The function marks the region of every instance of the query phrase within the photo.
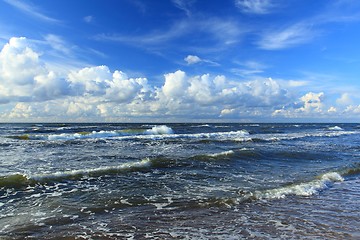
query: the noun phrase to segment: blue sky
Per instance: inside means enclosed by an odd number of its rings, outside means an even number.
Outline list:
[[[360,58],[360,2],[355,0],[304,0],[228,0],[216,1],[194,0],[79,0],[75,1],[65,0],[0,0],[0,121],[61,122],[83,121],[118,122],[236,121],[243,122],[343,122],[360,121]]]

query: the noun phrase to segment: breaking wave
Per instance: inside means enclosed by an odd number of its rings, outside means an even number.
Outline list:
[[[356,131],[346,131],[339,127],[338,126],[330,127],[325,130],[310,132],[306,131],[304,132],[282,133],[250,133],[245,130],[212,132],[196,133],[176,133],[172,128],[165,125],[157,125],[153,126],[147,126],[150,128],[135,128],[115,130],[84,131],[72,133],[67,132],[59,133],[57,132],[49,134],[27,134],[11,136],[7,137],[18,140],[41,140],[60,141],[58,140],[66,141],[86,139],[109,139],[126,140],[147,139],[151,140],[174,139],[207,139],[221,141],[225,141],[229,140],[234,141],[252,141],[256,142],[267,141],[295,140],[296,139],[311,137],[335,137],[345,135],[359,133]]]
[[[129,129],[106,131],[90,131],[92,132],[85,131],[73,133],[63,133],[44,135],[31,135],[29,134],[13,136],[8,137],[19,140],[48,140],[52,141],[63,140],[63,141],[84,139],[116,139],[121,140],[144,139],[150,139],[154,140],[163,139],[207,139],[228,140],[243,141],[250,140],[249,134],[246,130],[223,132],[197,133],[180,134],[176,134],[173,129],[165,125],[161,125],[157,126],[154,126],[150,129]]]
[[[217,153],[212,153],[200,155],[193,156],[192,159],[197,160],[203,161],[212,160],[216,160],[220,159],[220,160],[224,158],[224,159],[229,157],[230,156],[234,155],[236,153],[232,150],[227,150],[229,151],[225,151]]]
[[[306,182],[302,182],[289,185],[282,187],[271,189],[249,192],[246,193],[242,192],[240,198],[235,199],[231,200],[235,203],[238,203],[250,200],[263,200],[282,199],[288,196],[304,196],[306,197],[311,196],[329,188],[336,182],[341,182],[345,181],[345,177],[347,177],[360,174],[360,164],[358,164],[346,169],[334,172],[328,172],[317,177],[313,180]]]
[[[66,180],[78,180],[86,176],[92,177],[96,177],[106,175],[117,174],[123,172],[134,171],[144,169],[151,167],[153,161],[148,158],[146,158],[139,161],[124,163],[120,165],[114,166],[109,166],[96,168],[76,170],[72,170],[60,172],[49,173],[41,174],[37,174],[29,176],[25,174],[18,173],[6,176],[0,177],[0,187],[11,188],[18,188],[31,185],[40,184],[59,181]]]
[[[212,198],[204,199],[194,202],[190,201],[189,205],[197,205],[201,207],[216,206],[224,206],[229,208],[234,207],[245,202],[274,200],[279,199],[283,199],[287,197],[294,196],[298,196],[309,197],[313,195],[317,194],[331,187],[334,183],[339,182],[345,181],[344,177],[350,175],[355,174],[360,174],[360,168],[352,168],[342,172],[344,173],[343,177],[339,172],[329,172],[319,176],[312,180],[305,182],[296,183],[289,185],[281,187],[271,189],[257,190],[238,190],[238,197],[230,197],[220,198],[216,197]]]
[[[228,150],[230,151],[225,151],[217,153],[209,154],[205,155],[212,158],[222,157],[223,156],[228,156],[234,154],[234,151],[232,150]]]
[[[342,129],[342,128],[338,126],[333,126],[335,127],[329,127],[328,130],[335,131],[342,131],[345,129]]]
[[[289,195],[306,196],[310,196],[315,194],[329,187],[329,185],[335,182],[341,182],[345,180],[339,173],[335,172],[329,172],[312,181],[303,183],[295,184],[283,187],[262,191],[257,191],[250,194],[251,198],[260,199],[277,199],[284,198]]]

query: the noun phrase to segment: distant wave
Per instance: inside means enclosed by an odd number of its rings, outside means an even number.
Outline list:
[[[218,141],[255,141],[253,142],[262,141],[273,141],[290,140],[309,137],[334,137],[349,134],[360,133],[356,131],[346,131],[337,126],[331,127],[326,130],[311,132],[276,133],[262,133],[250,134],[247,130],[213,132],[197,133],[187,133],[177,134],[172,128],[165,125],[155,125],[148,129],[140,128],[133,128],[107,131],[103,130],[97,131],[84,131],[72,133],[33,134],[28,134],[9,136],[7,137],[19,140],[45,140],[56,141],[61,140],[66,141],[70,140],[93,139],[116,139],[121,140],[144,139],[156,140],[177,139],[200,139],[198,140],[206,139]]]
[[[328,130],[335,131],[342,131],[345,129],[340,128],[342,127],[336,126],[332,126],[334,127],[329,127]]]
[[[203,124],[199,125],[194,125],[189,127],[196,127],[194,128],[201,127],[212,127],[208,124]]]
[[[49,140],[51,141],[62,140],[95,139],[111,139],[111,138],[120,140],[143,139],[150,139],[154,140],[165,139],[206,139],[227,140],[244,141],[249,140],[249,134],[246,130],[223,132],[198,133],[180,134],[176,134],[173,129],[165,125],[161,125],[159,126],[155,126],[150,129],[127,129],[108,131],[93,131],[91,132],[85,131],[73,133],[65,133],[42,135],[31,135],[29,134],[13,136],[8,136],[11,138],[21,140]]]
[[[257,134],[251,135],[252,140],[255,141],[275,141],[288,140],[292,140],[310,137],[335,137],[343,135],[355,134],[360,132],[350,131],[344,131],[335,130],[331,131],[322,131],[310,133],[309,132],[291,133],[268,134]]]

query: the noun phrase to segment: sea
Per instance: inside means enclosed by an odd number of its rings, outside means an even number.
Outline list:
[[[34,124],[5,124],[0,124],[0,239],[360,239],[360,124],[274,123],[245,124],[241,123],[113,124],[98,123]]]

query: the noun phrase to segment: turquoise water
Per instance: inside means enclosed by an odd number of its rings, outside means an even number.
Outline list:
[[[64,237],[68,239],[267,239],[356,239],[360,237],[358,212],[360,181],[360,125],[356,124],[169,124],[163,125],[141,124],[0,124],[0,237],[7,239],[58,239]]]

